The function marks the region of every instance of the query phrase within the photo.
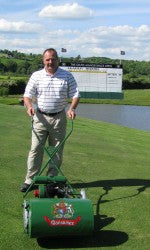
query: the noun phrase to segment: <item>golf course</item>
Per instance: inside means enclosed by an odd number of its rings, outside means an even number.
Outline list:
[[[77,238],[66,238],[62,239],[54,238],[31,238],[24,232],[23,223],[23,211],[22,206],[23,200],[23,195],[20,191],[20,186],[24,181],[24,177],[26,173],[26,161],[30,147],[31,133],[31,119],[27,116],[25,108],[20,105],[8,105],[0,103],[0,154],[1,182],[0,223],[1,227],[0,240],[0,248],[3,250],[21,250],[52,249],[101,249],[110,250],[114,249],[127,250],[148,250],[150,245],[150,181],[149,177],[150,161],[150,132],[125,127],[104,122],[77,117],[74,122],[74,129],[72,134],[66,142],[64,152],[64,157],[62,167],[62,171],[75,189],[79,190],[84,188],[86,192],[87,198],[91,200],[93,205],[95,228],[92,236]],[[33,197],[33,192],[30,192],[26,199]],[[68,129],[70,125],[70,121],[68,119]]]

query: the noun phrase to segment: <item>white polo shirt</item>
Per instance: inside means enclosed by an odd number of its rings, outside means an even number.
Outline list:
[[[65,70],[58,67],[58,68],[54,75],[52,76],[46,72],[45,68],[41,70],[34,72],[31,76],[28,82],[25,90],[24,97],[27,97],[31,99],[36,96],[37,102],[37,106],[41,111],[49,113],[53,113],[58,112],[62,110],[66,107],[67,103],[67,98],[71,98],[80,97],[79,91],[77,85],[77,84],[73,76],[70,72]]]

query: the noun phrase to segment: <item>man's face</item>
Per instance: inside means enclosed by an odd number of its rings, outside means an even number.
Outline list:
[[[46,71],[51,74],[54,74],[56,71],[58,67],[58,59],[56,53],[53,51],[48,51],[44,54],[43,58],[43,62],[45,66]]]

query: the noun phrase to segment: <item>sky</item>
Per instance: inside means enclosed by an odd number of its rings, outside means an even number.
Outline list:
[[[72,1],[62,0],[57,0],[53,1],[49,0],[0,0],[0,49],[16,50],[20,52],[37,54],[42,54],[44,50],[51,47],[55,48],[60,56],[69,57],[75,57],[79,55],[83,58],[86,57],[108,57],[114,59],[121,58],[127,60],[139,60],[150,61],[150,0],[76,0]],[[61,48],[65,48],[67,52],[61,52]],[[125,51],[125,55],[121,55],[120,51]]]

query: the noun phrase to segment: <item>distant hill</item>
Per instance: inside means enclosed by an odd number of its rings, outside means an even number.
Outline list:
[[[3,75],[7,75],[9,72],[9,75],[15,75],[17,76],[28,75],[28,76],[33,72],[43,67],[42,60],[42,55],[40,54],[27,54],[16,51],[18,50],[12,51],[10,51],[6,49],[4,50],[0,50],[0,74]],[[126,60],[122,60],[123,70],[123,88],[126,89],[142,88],[143,89],[150,88],[150,62],[142,61]],[[91,57],[83,58],[79,55],[76,57],[61,57],[61,61],[64,62],[82,62],[86,63],[105,64],[118,64],[120,63],[120,59],[113,59],[105,57]]]

